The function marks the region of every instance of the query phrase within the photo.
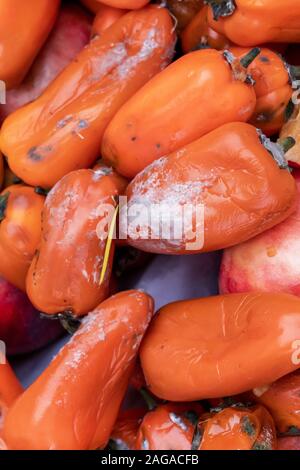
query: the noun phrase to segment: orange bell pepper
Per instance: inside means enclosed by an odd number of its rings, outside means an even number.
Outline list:
[[[76,316],[85,315],[109,295],[109,285],[114,248],[113,240],[104,280],[100,283],[100,275],[104,260],[104,255],[107,239],[98,237],[97,228],[99,222],[106,226],[106,220],[113,215],[107,212],[106,204],[112,208],[116,207],[116,197],[125,190],[127,182],[122,178],[106,167],[106,171],[78,170],[70,173],[57,183],[47,197],[43,214],[41,242],[31,264],[27,277],[27,293],[32,303],[41,311],[47,314],[55,314],[63,312]]]
[[[261,0],[257,1],[251,0],[206,0],[211,7],[208,14],[208,20],[211,27],[215,30],[229,38],[232,42],[241,46],[251,46],[261,44],[267,42],[283,42],[287,43],[300,42],[300,4],[298,0]]]
[[[181,31],[191,22],[193,18],[197,13],[203,6],[204,0],[167,0],[167,6],[170,11],[176,20],[177,25],[177,31]]]
[[[0,80],[4,81],[8,90],[20,84],[25,76],[48,35],[53,27],[60,4],[60,0],[25,0],[0,0]]]
[[[0,365],[0,441],[1,441],[3,425],[8,410],[12,405],[16,399],[20,396],[23,391],[22,386],[7,361],[6,363]],[[0,448],[1,450],[1,443]]]
[[[11,169],[23,180],[34,186],[49,188],[70,171],[91,166],[99,155],[102,136],[107,125],[122,104],[154,75],[167,65],[173,54],[174,40],[173,21],[166,9],[151,5],[146,8],[128,13],[121,18],[102,35],[94,39],[81,51],[77,57],[54,81],[38,99],[10,115],[3,123],[0,136],[0,145],[9,162]]]
[[[61,350],[48,367],[11,407],[6,418],[4,428],[4,439],[9,449],[52,450],[91,450],[105,447],[108,442],[128,385],[129,378],[132,372],[141,340],[151,319],[153,311],[153,302],[151,297],[139,291],[128,291],[117,294],[104,302],[88,315],[75,335]]]
[[[33,188],[20,184],[7,187],[0,195],[0,274],[12,284],[25,292],[25,284],[26,276],[40,240],[41,234],[41,216],[44,204],[45,197],[36,193]]]
[[[293,72],[294,68],[288,66],[281,56],[275,52],[269,49],[263,48],[260,55],[253,61],[249,67],[249,72],[255,81],[254,88],[257,99],[255,111],[249,122],[269,136],[278,133],[286,121],[287,112],[293,92],[292,84]],[[233,54],[239,58],[248,53],[249,49],[234,47],[229,48]]]
[[[175,302],[163,307],[155,317],[141,347],[140,357],[147,384],[152,392],[160,398],[175,401],[187,401],[235,395],[274,381],[298,368],[300,363],[300,298],[286,294],[252,294],[235,294]]]
[[[194,403],[167,403],[159,406],[152,411],[148,412],[143,419],[137,434],[135,449],[140,450],[191,450],[192,448],[195,430],[199,417],[203,412],[201,405]]]
[[[125,411],[121,411],[111,434],[109,442],[109,449],[114,450],[134,450],[137,437],[138,430],[142,420],[144,416],[147,411],[145,408],[133,408]]]
[[[289,120],[283,127],[279,136],[283,139],[289,136],[293,137],[296,142],[295,146],[290,149],[287,153],[286,156],[291,166],[299,168],[300,166],[300,106],[296,106]]]
[[[209,47],[219,50],[227,49],[230,45],[230,41],[223,35],[217,32],[210,27],[207,19],[208,7],[206,4],[194,17],[187,25],[185,29],[181,32],[181,43],[184,54],[194,50]]]
[[[278,431],[283,434],[295,434],[296,431],[300,437],[300,371],[297,371],[282,378],[268,386],[264,387],[262,391],[253,391],[256,400],[268,409],[271,413],[275,421]]]
[[[92,26],[91,37],[93,38],[98,35],[100,35],[120,18],[126,13],[128,12],[127,10],[111,7],[107,5],[99,3],[100,9],[99,7]]]
[[[229,123],[215,130],[200,139],[177,151],[152,163],[129,184],[126,193],[128,200],[127,209],[121,216],[122,226],[126,216],[129,222],[127,232],[128,244],[147,252],[167,254],[187,254],[212,251],[235,245],[249,239],[286,219],[294,209],[296,190],[295,180],[287,169],[282,148],[261,135],[252,125],[244,123]],[[130,214],[134,211],[137,204],[142,204],[142,209],[147,211],[145,217],[142,213],[132,222]],[[170,231],[166,232],[166,213],[172,223],[177,222],[176,236]],[[149,208],[159,205],[158,223],[154,223]]]
[[[236,407],[227,408],[217,413],[212,413],[209,415],[204,415],[200,421],[198,427],[200,444],[198,450],[276,450],[277,443],[275,426],[272,417],[266,409],[261,406],[257,406],[252,408]]]
[[[253,113],[256,103],[255,93],[247,72],[248,65],[260,51],[256,49],[242,62],[215,50],[202,50],[193,52],[182,57],[150,81],[129,100],[119,111],[109,125],[104,135],[102,147],[102,157],[124,175],[130,178],[134,176],[156,159],[180,148],[227,122],[242,121],[247,121]]]

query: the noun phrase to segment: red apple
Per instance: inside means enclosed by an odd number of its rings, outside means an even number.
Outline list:
[[[0,105],[0,122],[11,113],[22,106],[36,99],[56,77],[74,58],[78,53],[89,41],[91,30],[92,19],[86,11],[79,6],[73,5],[67,5],[62,7],[53,30],[47,41],[36,59],[24,82],[17,88],[6,92],[6,105]]]
[[[13,355],[31,352],[45,346],[52,341],[62,335],[64,330],[58,321],[41,318],[39,312],[33,307],[25,294],[2,278],[0,276],[0,340],[5,342],[8,355]]]
[[[238,293],[255,291],[268,292],[283,292],[300,296],[300,171],[293,171],[297,184],[297,192],[296,209],[295,213],[282,223],[258,236],[244,243],[225,250],[223,256],[220,272],[219,281],[220,293]]]

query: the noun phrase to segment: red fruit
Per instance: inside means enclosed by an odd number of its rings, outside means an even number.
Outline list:
[[[219,279],[220,293],[237,293],[257,291],[264,292],[282,292],[300,296],[300,183],[300,171],[293,171],[296,180],[297,188],[296,211],[284,222],[246,242],[225,250],[223,256]]]
[[[293,437],[287,437],[279,438],[277,442],[278,443],[277,450],[300,450],[300,436],[297,436]]]
[[[13,355],[31,352],[44,346],[61,335],[63,331],[60,322],[41,318],[39,312],[33,307],[24,293],[9,283],[4,279],[0,277],[0,340],[5,342],[8,355]]]
[[[56,77],[73,59],[84,46],[89,42],[92,20],[82,7],[71,5],[66,5],[61,9],[54,28],[43,48],[39,54],[27,76],[23,82],[18,88],[7,91],[6,96],[6,104],[0,106],[0,122],[11,113],[22,106],[36,99]]]

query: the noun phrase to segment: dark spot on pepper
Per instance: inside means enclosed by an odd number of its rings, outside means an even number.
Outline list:
[[[270,61],[270,59],[266,56],[261,56],[260,55],[259,60],[264,63],[269,63]]]
[[[137,139],[136,135],[135,137],[134,135],[132,138],[131,136],[131,141],[136,141]]]
[[[255,434],[256,430],[254,425],[250,420],[248,416],[244,416],[241,421],[241,428],[244,433],[251,437],[255,436]]]
[[[88,127],[89,126],[88,121],[82,119],[82,120],[79,121],[78,125],[79,129],[84,129]]]
[[[37,161],[42,160],[42,158],[43,158],[41,154],[37,152],[37,147],[35,146],[31,148],[30,148],[28,152],[28,155],[32,160]]]
[[[157,149],[160,149],[161,145],[160,143],[157,143],[156,146]]]

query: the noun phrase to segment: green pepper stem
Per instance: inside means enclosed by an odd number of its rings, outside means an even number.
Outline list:
[[[156,401],[149,392],[146,388],[142,387],[140,390],[140,392],[150,412],[156,409],[158,405]]]
[[[213,14],[214,20],[218,21],[220,17],[224,17],[231,16],[234,12],[236,8],[236,5],[234,0],[205,0],[205,3],[209,5],[211,7]]]
[[[279,139],[277,143],[280,145],[284,152],[285,155],[289,150],[295,146],[296,142],[294,138],[290,136],[283,139]]]
[[[261,52],[261,49],[257,47],[256,47],[251,50],[243,57],[240,59],[240,63],[246,70]]]

